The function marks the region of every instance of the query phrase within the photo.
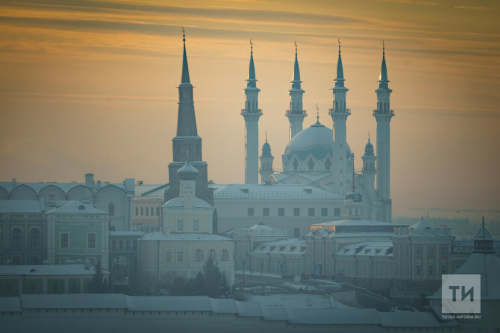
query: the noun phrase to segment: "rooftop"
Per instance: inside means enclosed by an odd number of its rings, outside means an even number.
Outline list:
[[[287,184],[275,184],[271,185],[255,184],[228,184],[214,186],[214,199],[230,198],[253,199],[277,199],[300,198],[306,199],[327,198],[341,198],[338,195],[309,185]]]
[[[213,234],[197,233],[172,233],[168,236],[164,235],[165,234],[158,232],[147,234],[139,239],[141,241],[160,241],[158,240],[170,241],[219,241],[217,242],[224,241],[233,241],[232,239],[217,235]]]

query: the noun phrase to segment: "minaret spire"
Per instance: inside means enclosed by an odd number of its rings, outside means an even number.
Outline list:
[[[392,91],[388,86],[389,81],[388,79],[386,62],[385,57],[385,41],[383,41],[383,56],[379,81],[379,87],[376,91],[377,97],[377,108],[373,114],[377,122],[377,153],[378,157],[377,164],[377,189],[380,206],[378,210],[378,221],[391,222],[392,216],[392,200],[390,194],[390,123],[391,119],[394,115],[394,111],[390,107],[390,95]]]
[[[295,42],[295,58],[293,75],[292,88],[289,92],[290,98],[290,109],[286,111],[286,115],[289,119],[290,123],[290,134],[289,138],[290,140],[298,133],[304,128],[302,127],[303,119],[307,116],[307,112],[303,109],[302,104],[302,100],[304,92],[301,87],[300,71],[299,66],[297,53],[297,42]]]
[[[256,87],[257,78],[256,80],[255,69],[253,54],[253,46],[252,39],[250,39],[251,51],[249,69],[249,75],[247,81],[247,86],[244,90],[246,95],[245,108],[240,111],[245,120],[245,150],[245,184],[258,184],[258,171],[259,167],[258,163],[259,159],[258,152],[259,147],[258,142],[258,121],[263,112],[258,107],[258,94],[261,90]]]
[[[186,50],[185,41],[186,41],[185,36],[185,32],[184,28],[182,28],[183,32],[183,60],[182,75],[181,84],[190,84],[190,79],[188,65]]]

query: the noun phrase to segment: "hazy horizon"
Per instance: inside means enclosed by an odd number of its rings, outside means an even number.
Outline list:
[[[376,143],[376,123],[372,113],[376,106],[376,90],[382,55],[382,40],[385,40],[391,103],[396,115],[391,122],[391,195],[393,199],[393,216],[422,214],[408,211],[412,207],[478,208],[497,209],[500,202],[500,178],[495,171],[499,166],[500,84],[500,3],[493,1],[463,1],[363,0],[346,2],[304,1],[273,2],[267,1],[139,1],[45,0],[29,1],[3,1],[0,5],[0,28],[4,37],[0,43],[0,69],[3,79],[0,85],[0,151],[4,162],[0,166],[0,181],[39,182],[84,182],[84,173],[91,172],[101,181],[120,182],[127,177],[158,184],[168,183],[168,165],[172,159],[172,139],[176,134],[178,87],[181,77],[182,51],[182,26],[186,32],[186,45],[199,135],[203,140],[203,158],[208,164],[209,179],[217,183],[244,183],[244,121],[239,111],[244,107],[244,91],[252,38],[260,108],[264,111],[259,124],[260,148],[267,130],[276,169],[281,169],[281,156],[288,141],[289,122],[284,113],[288,108],[296,40],[304,95],[304,108],[310,113],[304,122],[304,129],[316,122],[316,106],[318,102],[321,123],[332,128],[332,121],[327,112],[331,106],[340,37],[348,106],[352,113],[347,122],[347,140],[355,156],[355,169],[362,168],[361,158],[370,131],[372,142]]]

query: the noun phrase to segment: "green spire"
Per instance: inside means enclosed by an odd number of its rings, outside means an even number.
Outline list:
[[[185,38],[184,27],[183,29],[183,38],[184,46],[183,55],[183,59],[182,76],[181,83],[190,83],[190,79],[188,65],[186,51],[185,42]]]
[[[339,45],[339,51],[337,67],[337,78],[333,81],[335,81],[335,86],[338,87],[344,87],[344,83],[345,79],[344,80],[343,66],[341,56],[341,48],[340,37],[338,41]]]

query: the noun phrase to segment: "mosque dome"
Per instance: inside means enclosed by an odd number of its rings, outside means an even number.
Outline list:
[[[194,167],[187,161],[184,166],[180,168],[177,172],[178,176],[180,180],[196,180],[196,177],[197,179],[199,173],[198,170]]]
[[[311,155],[317,160],[322,160],[328,156],[333,154],[333,130],[317,122],[310,127],[303,130],[297,134],[295,136],[288,144],[285,150],[285,154],[290,158],[295,155],[300,160],[304,160]],[[351,151],[349,145],[346,144],[346,157],[350,159]]]

